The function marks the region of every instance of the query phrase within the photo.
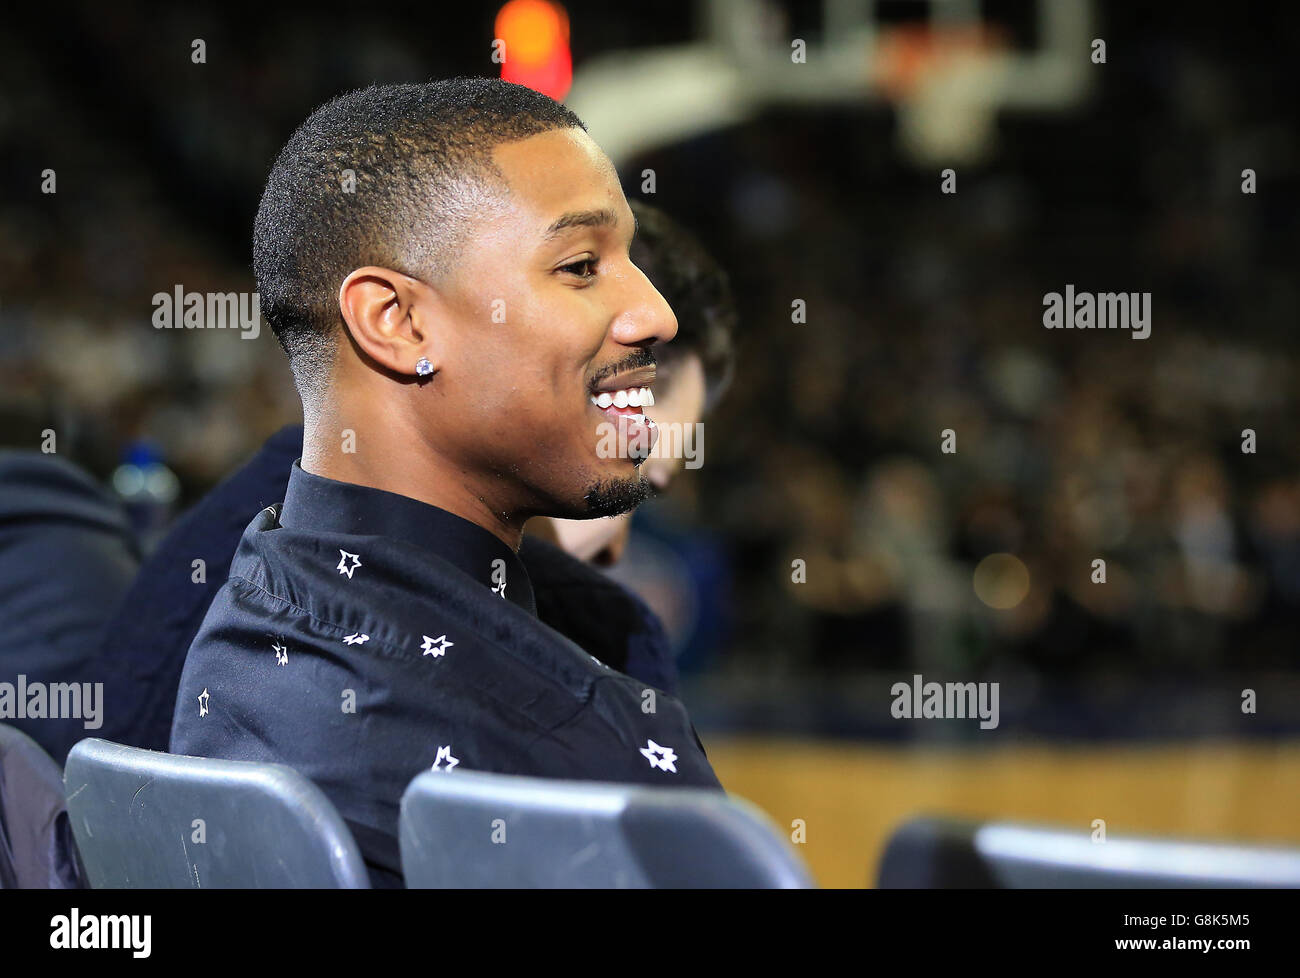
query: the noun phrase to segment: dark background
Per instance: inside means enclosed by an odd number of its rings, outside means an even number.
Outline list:
[[[639,584],[675,608],[692,713],[705,726],[893,737],[921,735],[890,720],[885,688],[915,674],[1000,681],[1004,730],[1075,737],[1280,733],[1300,725],[1295,631],[1300,594],[1300,440],[1297,436],[1295,68],[1300,15],[1294,3],[1150,4],[1097,4],[1108,56],[1089,101],[1069,113],[1004,113],[997,120],[997,152],[984,164],[959,168],[959,193],[941,196],[937,169],[913,167],[896,152],[894,108],[850,100],[771,109],[746,122],[646,154],[620,167],[630,197],[645,166],[657,171],[655,202],[697,233],[731,275],[741,313],[737,382],[706,426],[705,465],[638,515]],[[383,7],[230,4],[149,9],[93,4],[30,11],[0,34],[0,443],[36,449],[42,428],[57,429],[62,453],[108,481],[124,459],[158,458],[177,476],[172,512],[193,501],[281,426],[301,418],[285,361],[272,336],[153,330],[150,297],[158,291],[252,291],[249,236],[259,194],[274,153],[315,104],[356,85],[496,72],[489,58],[496,4]],[[684,42],[696,35],[696,5],[569,2],[575,68],[608,51]],[[1152,292],[1152,336],[1044,330],[1043,295],[1072,283],[1081,290]],[[971,587],[976,566],[992,553],[1014,554],[1030,575],[1029,595],[1009,611],[989,608]],[[982,5],[1018,44],[1034,43],[1027,2]],[[819,39],[817,7],[786,4],[789,34]],[[1242,687],[1264,690],[1256,716],[1240,712]],[[923,5],[890,2],[882,15],[905,22]],[[939,453],[942,429],[958,431],[957,455]],[[42,169],[57,170],[58,194],[40,193]],[[807,300],[808,324],[790,323],[792,299]],[[1240,193],[1243,168],[1257,170],[1258,194]],[[192,38],[207,41],[207,64],[190,63]],[[790,583],[793,559],[807,561],[808,583]],[[1108,561],[1105,586],[1088,578],[1096,557]],[[1242,429],[1255,429],[1257,454],[1241,453]]]

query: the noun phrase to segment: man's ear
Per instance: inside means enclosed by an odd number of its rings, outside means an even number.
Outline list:
[[[366,266],[353,270],[342,283],[339,293],[340,312],[353,340],[364,353],[387,369],[400,375],[415,376],[417,361],[426,357],[436,369],[438,365],[432,327],[432,307],[429,287],[402,273],[376,266]]]

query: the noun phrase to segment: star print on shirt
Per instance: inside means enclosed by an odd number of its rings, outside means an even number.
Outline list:
[[[436,657],[443,656],[448,648],[454,646],[455,643],[448,641],[445,634],[433,639],[427,635],[423,635],[422,651],[423,655],[432,655]]]
[[[367,634],[359,633],[355,633],[345,637],[343,641],[349,645],[357,645],[362,644],[369,640],[370,636]]]
[[[677,756],[672,748],[659,745],[648,739],[646,747],[639,750],[649,761],[652,768],[656,768],[676,773],[675,763]]]
[[[450,744],[445,746],[439,746],[435,761],[432,766],[432,770],[450,771],[459,763],[459,759],[452,756]],[[445,767],[441,764],[446,761]]]
[[[203,691],[198,697],[200,708],[200,717],[207,716],[208,712],[209,693],[205,686]]]
[[[287,647],[280,645],[277,641],[272,647],[276,657],[277,664],[281,666],[287,665]]]
[[[345,574],[350,580],[356,568],[361,566],[359,555],[349,553],[340,549],[341,558],[337,566],[338,573]],[[351,565],[346,564],[350,559]]]

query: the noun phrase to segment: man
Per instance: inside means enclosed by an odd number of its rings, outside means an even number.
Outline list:
[[[293,467],[283,505],[268,507],[249,525],[224,584],[191,646],[182,675],[170,745],[178,753],[289,763],[317,783],[341,810],[380,886],[400,880],[396,827],[399,795],[420,770],[465,768],[550,777],[720,787],[681,702],[601,663],[537,619],[529,575],[517,556],[524,523],[533,515],[586,518],[624,513],[653,491],[638,467],[654,436],[642,406],[654,403],[656,345],[674,338],[674,314],[628,257],[634,222],[613,167],[571,112],[535,91],[492,79],[456,79],[424,85],[377,87],[347,94],[318,109],[292,136],[272,169],[255,224],[254,262],[263,312],[287,352],[305,410],[303,456]],[[632,450],[622,456],[596,450],[609,425]]]
[[[109,678],[107,692],[110,703],[100,735],[112,741],[166,751],[184,657],[220,585],[225,581],[235,550],[253,513],[284,498],[292,462],[302,455],[303,426],[294,424],[275,433],[251,459],[185,513],[145,561],[106,627],[100,658]],[[641,599],[583,562],[607,567],[621,558],[630,526],[630,514],[591,520],[531,519],[518,554],[532,583],[539,618],[608,665],[674,696],[679,681],[672,647],[660,621]],[[733,334],[737,316],[726,273],[699,243],[661,209],[631,200],[638,227],[631,258],[675,311],[679,326],[677,337],[658,354],[655,413],[660,428],[694,425],[723,395],[734,371]],[[640,466],[656,490],[663,492],[682,467],[681,460],[655,453]],[[202,561],[203,574],[195,575],[195,561]]]

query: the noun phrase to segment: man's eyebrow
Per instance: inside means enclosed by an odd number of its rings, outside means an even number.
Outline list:
[[[564,231],[576,227],[601,227],[614,226],[618,224],[618,217],[611,209],[601,209],[569,212],[564,214],[549,226],[543,236],[547,241],[554,238]]]

